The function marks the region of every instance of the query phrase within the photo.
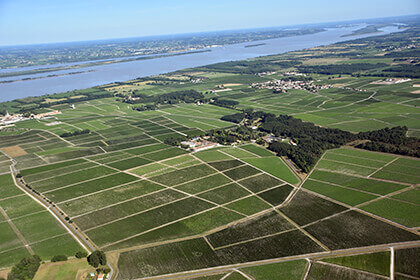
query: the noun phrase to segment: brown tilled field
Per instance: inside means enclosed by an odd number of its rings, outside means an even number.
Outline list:
[[[24,155],[28,154],[27,153],[25,150],[20,147],[16,145],[17,146],[11,146],[2,148],[2,151],[11,157],[16,157]]]

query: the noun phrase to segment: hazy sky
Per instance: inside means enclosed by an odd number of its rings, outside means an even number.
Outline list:
[[[420,13],[420,0],[353,0],[349,1],[341,0],[208,0],[63,0],[0,0],[0,45],[7,45],[73,41],[131,37],[153,35],[261,27],[324,22],[415,14]]]

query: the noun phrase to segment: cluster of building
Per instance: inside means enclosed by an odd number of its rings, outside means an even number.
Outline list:
[[[200,77],[196,78],[192,78],[190,79],[190,83],[200,83],[204,80],[209,79],[206,77]]]
[[[269,134],[261,138],[265,141],[265,142],[269,144],[275,142],[283,142],[287,141],[287,138],[282,137],[278,137],[271,134]],[[293,146],[297,146],[297,142],[296,144],[291,138],[290,140],[289,138],[288,143]]]
[[[317,92],[318,90],[327,89],[331,88],[331,85],[318,85],[316,84],[312,81],[303,81],[281,80],[274,80],[276,81],[271,81],[260,83],[255,83],[251,84],[252,89],[253,88],[260,89],[269,89],[273,90],[274,93],[282,93],[287,92],[287,90],[295,89],[296,90],[304,90],[312,92]]]
[[[209,139],[209,136],[204,136],[203,138],[201,137],[195,137],[187,141],[182,141],[180,144],[183,146],[188,147],[191,151],[196,152],[212,148],[218,146],[219,144],[206,140]]]
[[[15,114],[11,115],[7,112],[6,115],[2,117],[0,117],[0,126],[9,126],[17,122],[30,119],[42,119],[47,118],[53,115],[60,114],[61,114],[61,111],[56,110],[56,111],[38,114],[33,114],[29,116],[27,116],[23,114]]]
[[[408,44],[410,45],[402,46],[398,46],[400,47],[394,46],[389,46],[381,50],[384,51],[401,51],[407,49],[415,49],[420,47],[419,45],[413,44]]]
[[[269,75],[273,75],[277,73],[275,71],[271,71],[271,72],[269,71],[267,72],[262,72],[255,74],[258,76],[263,77]]]
[[[99,280],[103,280],[107,279],[106,275],[103,273],[90,273],[89,275],[89,279]]]

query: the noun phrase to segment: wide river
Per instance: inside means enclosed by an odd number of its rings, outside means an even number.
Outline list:
[[[340,37],[364,26],[354,26],[356,27],[336,28],[314,34],[265,40],[209,48],[210,52],[194,53],[177,56],[165,57],[95,66],[22,76],[0,78],[0,81],[11,80],[17,80],[25,78],[44,77],[44,78],[0,84],[0,102],[31,96],[36,96],[86,88],[118,81],[124,81],[136,78],[165,73],[177,70],[222,62],[252,58],[260,56],[276,54],[330,44],[343,41],[372,36],[377,34],[369,34],[347,37]],[[0,72],[10,72],[41,68],[75,64],[76,63],[8,69],[2,69]],[[395,26],[382,27],[380,35],[401,31]],[[81,71],[90,71],[84,73],[54,77],[45,77],[49,75],[58,75]],[[244,46],[263,43],[263,45],[248,48]]]

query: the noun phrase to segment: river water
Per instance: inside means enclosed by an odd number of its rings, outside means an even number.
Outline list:
[[[21,76],[1,78],[0,81],[39,77],[45,78],[0,84],[0,102],[31,96],[36,96],[86,88],[118,81],[124,81],[136,78],[165,73],[187,68],[201,66],[221,62],[232,61],[276,54],[330,44],[343,41],[372,36],[377,34],[369,34],[347,37],[340,37],[364,26],[349,27],[329,29],[323,32],[313,34],[257,41],[228,45],[219,47],[209,48],[210,52],[194,53],[177,56],[165,57],[95,66]],[[5,69],[0,72],[10,72],[60,66],[80,64],[79,63],[62,64]],[[397,26],[389,26],[381,29],[382,35],[400,31]],[[84,73],[54,77],[45,77],[49,75],[59,75],[81,71],[90,71]],[[248,45],[260,44],[265,43],[259,46],[244,48]]]

